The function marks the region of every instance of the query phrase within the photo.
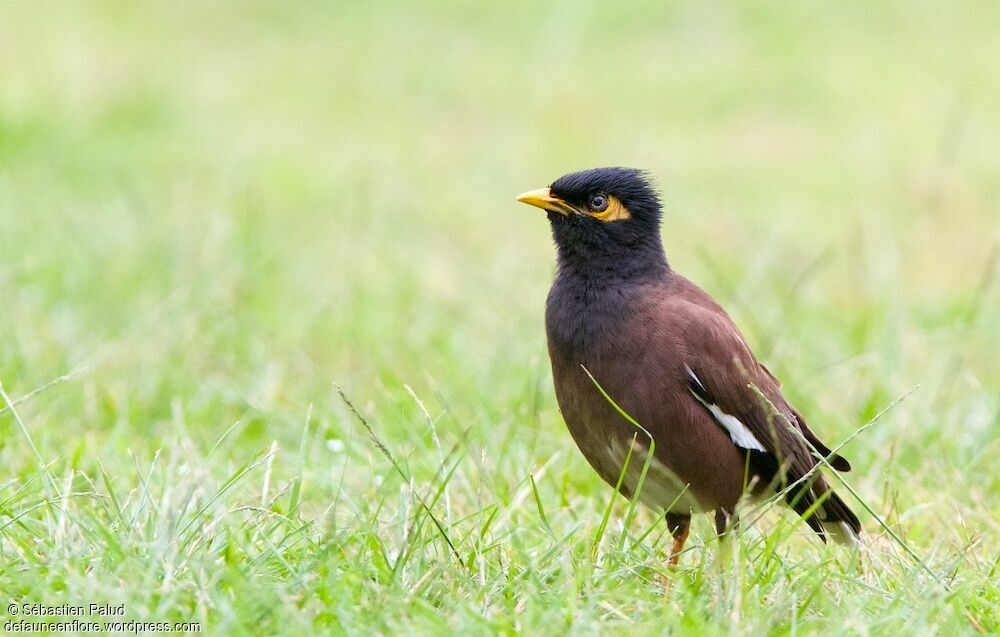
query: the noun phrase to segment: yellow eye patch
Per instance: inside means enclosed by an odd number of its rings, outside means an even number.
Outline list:
[[[597,212],[588,212],[589,215],[603,222],[611,222],[630,219],[631,216],[628,210],[616,197],[608,196],[608,205],[604,210]]]

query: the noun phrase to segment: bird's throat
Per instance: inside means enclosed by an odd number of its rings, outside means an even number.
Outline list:
[[[554,224],[553,233],[557,249],[557,273],[547,301],[546,323],[550,346],[574,357],[614,344],[616,335],[635,312],[640,311],[649,301],[650,288],[663,284],[671,274],[658,232],[612,236],[569,224]]]
[[[568,285],[596,291],[648,284],[665,278],[671,270],[658,237],[651,240],[633,245],[597,246],[557,244],[557,285],[561,279]]]
[[[650,301],[650,288],[660,285],[669,274],[667,269],[632,278],[591,272],[582,273],[569,268],[560,268],[547,299],[546,310],[546,329],[550,347],[553,351],[571,360],[584,363],[605,349],[614,347],[618,336],[636,313],[641,312]]]

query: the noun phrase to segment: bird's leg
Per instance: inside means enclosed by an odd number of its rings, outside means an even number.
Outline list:
[[[681,515],[668,512],[665,517],[668,527],[673,539],[670,555],[668,561],[668,566],[672,568],[676,567],[679,561],[679,555],[689,535],[690,523],[691,519],[689,515]]]
[[[691,519],[689,515],[684,515],[667,512],[665,516],[668,528],[673,538],[670,554],[668,561],[668,568],[671,570],[675,569],[679,561],[679,555],[683,548],[689,533]],[[663,592],[664,598],[669,596],[671,585],[671,579],[665,576],[663,584]]]
[[[726,539],[729,533],[735,531],[739,523],[738,517],[733,512],[720,508],[715,511],[715,524],[718,537],[722,541]]]
[[[720,571],[724,575],[723,580],[727,580],[726,574],[729,569],[735,570],[738,564],[737,545],[735,534],[738,524],[738,519],[734,511],[720,508],[715,511],[715,523],[719,544],[719,550],[717,560],[717,565]]]

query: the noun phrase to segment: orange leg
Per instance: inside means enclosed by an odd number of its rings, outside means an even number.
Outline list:
[[[668,568],[673,571],[676,568],[679,561],[679,557],[688,536],[690,527],[690,516],[667,513],[666,518],[668,528],[673,538],[670,554],[668,560]],[[665,576],[663,585],[664,587],[663,594],[664,598],[669,596],[671,585],[671,579]]]
[[[689,535],[690,523],[690,516],[667,513],[666,518],[668,528],[673,538],[673,541],[670,554],[668,561],[668,566],[672,568],[676,567],[679,561],[679,555]]]

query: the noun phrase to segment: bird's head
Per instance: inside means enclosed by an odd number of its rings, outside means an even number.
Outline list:
[[[564,175],[545,188],[527,192],[518,196],[517,200],[547,211],[561,263],[590,270],[607,267],[604,261],[628,262],[636,265],[664,259],[659,234],[661,210],[659,199],[646,174],[639,170],[628,168],[609,167],[589,169]]]

